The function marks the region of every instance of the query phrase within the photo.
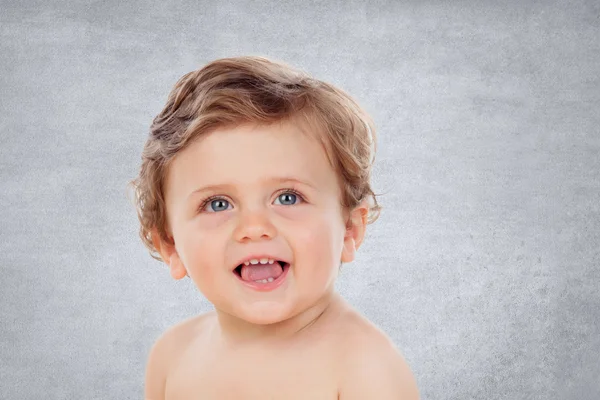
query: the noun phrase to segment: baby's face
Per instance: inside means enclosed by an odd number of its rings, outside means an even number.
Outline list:
[[[232,129],[220,129],[202,138],[177,155],[169,170],[165,192],[169,220],[178,256],[195,284],[216,309],[253,323],[265,324],[285,320],[312,306],[332,290],[342,256],[345,228],[341,210],[339,182],[320,144],[291,124],[282,123],[267,127],[246,125]],[[244,273],[238,267],[243,260],[258,255],[270,255],[289,264],[282,268],[277,265],[246,267]],[[262,273],[271,273],[275,279],[254,281]]]

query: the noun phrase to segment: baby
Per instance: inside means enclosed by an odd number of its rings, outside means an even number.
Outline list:
[[[375,132],[372,120],[347,93],[284,63],[260,57],[239,57],[215,60],[199,70],[188,73],[176,83],[162,112],[154,119],[143,153],[140,174],[134,181],[136,206],[141,225],[140,234],[152,257],[167,264],[174,279],[189,277],[214,307],[214,311],[184,321],[166,330],[151,349],[146,369],[145,399],[273,399],[412,400],[420,398],[412,371],[388,336],[356,311],[333,290],[340,264],[352,262],[365,234],[366,226],[377,219],[381,209],[369,184],[375,150]]]

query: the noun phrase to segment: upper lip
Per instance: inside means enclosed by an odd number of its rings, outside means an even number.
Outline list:
[[[249,261],[253,259],[261,260],[262,259],[271,259],[275,261],[275,262],[280,261],[281,261],[288,264],[290,263],[284,258],[267,254],[256,254],[248,256],[247,256],[243,258],[236,262],[234,268],[236,268],[247,261]]]

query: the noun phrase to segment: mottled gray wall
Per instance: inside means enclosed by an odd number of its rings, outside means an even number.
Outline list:
[[[371,113],[378,127],[379,147],[373,184],[385,208],[379,221],[372,225],[356,262],[345,267],[337,287],[349,301],[392,336],[415,373],[423,399],[600,399],[599,203],[600,199],[600,9],[597,1],[524,2],[460,1],[396,2],[328,1],[147,2],[114,0],[109,2],[3,1],[0,13],[0,223],[0,399],[141,399],[148,348],[162,331],[180,320],[211,308],[188,280],[174,282],[163,265],[151,259],[139,239],[136,213],[126,195],[126,183],[138,173],[141,151],[151,121],[178,77],[219,57],[252,54],[282,59],[348,91]]]

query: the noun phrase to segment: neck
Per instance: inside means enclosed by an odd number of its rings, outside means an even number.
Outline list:
[[[323,297],[311,307],[288,319],[276,323],[264,325],[259,325],[250,323],[217,309],[216,312],[221,339],[230,344],[254,343],[264,340],[275,342],[281,340],[288,340],[297,337],[302,333],[309,330],[314,324],[323,319],[335,309],[338,308],[343,301],[340,295],[332,291]]]

